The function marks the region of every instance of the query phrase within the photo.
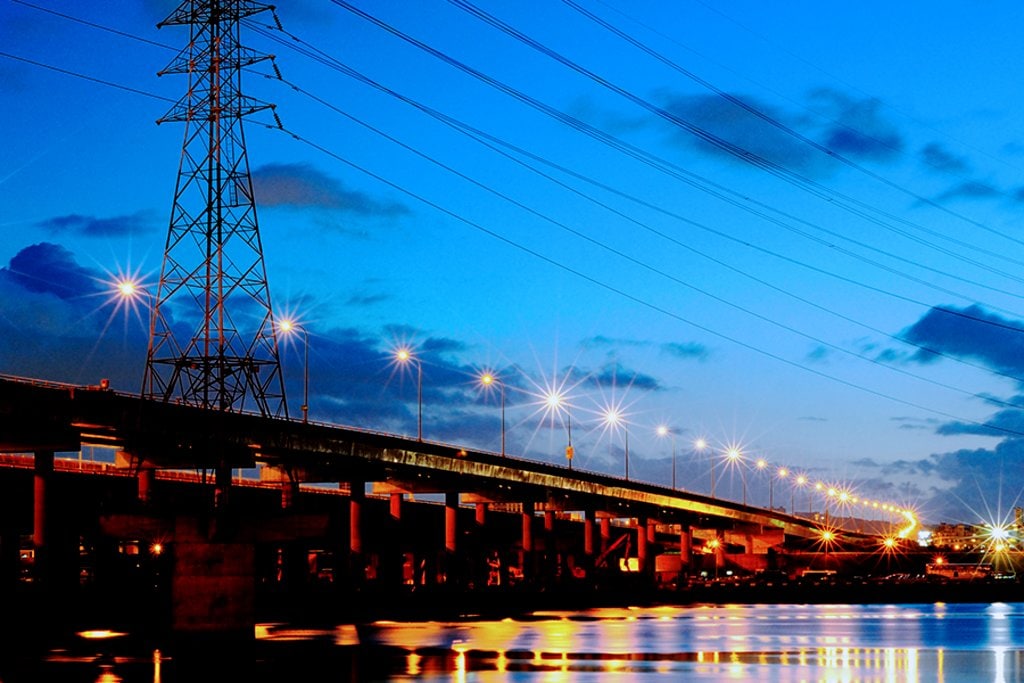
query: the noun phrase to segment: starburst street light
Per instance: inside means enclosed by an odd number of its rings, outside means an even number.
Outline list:
[[[399,364],[404,366],[413,363],[417,366],[417,394],[418,416],[418,426],[417,435],[418,441],[423,441],[422,432],[422,361],[415,356],[410,348],[402,346],[395,350],[394,354],[394,358]]]
[[[552,389],[544,395],[545,413],[550,415],[553,422],[556,415],[560,415],[564,412],[566,416],[567,436],[566,456],[568,463],[568,467],[572,470],[572,463],[574,455],[574,450],[572,445],[571,416],[568,400],[560,391]]]
[[[777,475],[780,479],[784,480],[788,480],[790,475],[790,471],[785,467],[780,467],[777,471]],[[789,508],[789,514],[795,514],[794,506],[795,498],[795,489],[790,485],[791,493],[791,504]]]
[[[497,385],[500,391],[501,415],[501,455],[504,457],[506,453],[505,444],[506,446],[505,421],[505,384],[497,378],[495,374],[489,371],[484,371],[478,378],[480,383],[486,390],[493,386]]]
[[[612,430],[616,430],[621,426],[624,433],[624,451],[625,473],[625,479],[629,481],[629,436],[628,427],[624,417],[616,408],[610,408],[604,412],[603,416],[605,424]]]
[[[671,481],[672,489],[676,491],[676,435],[674,430],[665,425],[661,425],[657,427],[656,432],[660,438],[671,434],[672,440],[672,460]]]
[[[747,492],[744,467],[742,460],[742,454],[738,447],[731,447],[726,451],[725,456],[730,463],[738,466],[740,469],[742,485],[742,501],[743,505],[747,505]]]
[[[714,455],[712,454],[710,461],[710,489],[709,491],[711,499],[715,497],[715,485],[714,462]],[[706,450],[708,445],[706,440],[703,438],[698,438],[694,443],[694,450],[699,454]]]
[[[768,472],[769,494],[769,510],[774,509],[773,487],[774,481],[774,476],[770,471],[768,461],[764,458],[760,458],[756,461],[755,465],[760,472]]]
[[[116,309],[132,307],[133,312],[138,312],[138,306],[142,305],[143,298],[152,299],[153,296],[144,285],[132,277],[124,277],[107,284],[113,284],[112,293],[112,298],[116,303]]]
[[[796,486],[802,488],[808,484],[808,480],[806,476],[801,474],[796,477],[795,482]],[[809,517],[812,513],[811,502],[811,494],[812,493],[808,492],[808,513]],[[794,509],[794,515],[795,513],[795,507]]]
[[[302,419],[303,423],[308,423],[309,397],[309,343],[308,330],[303,326],[298,325],[295,321],[285,319],[280,322],[278,327],[286,335],[301,332],[303,336],[304,356],[304,368],[303,375],[304,379],[303,404],[301,405]]]

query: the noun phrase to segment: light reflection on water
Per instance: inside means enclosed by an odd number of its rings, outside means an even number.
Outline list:
[[[31,666],[13,667],[0,655],[0,683],[34,680],[107,683],[199,683],[239,676],[250,682],[423,680],[428,681],[553,681],[648,680],[663,674],[698,681],[934,682],[993,681],[997,683],[1024,680],[1024,603],[940,604],[920,605],[750,605],[606,609],[573,612],[544,612],[522,619],[433,622],[380,622],[358,627],[346,624],[331,628],[307,628],[286,624],[261,624],[253,650],[243,653],[207,652],[200,661],[155,648],[126,651],[123,638],[80,638],[76,647],[52,650]]]

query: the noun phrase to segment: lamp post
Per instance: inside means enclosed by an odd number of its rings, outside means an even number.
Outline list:
[[[773,486],[774,478],[769,468],[768,462],[763,458],[759,458],[756,462],[756,467],[763,472],[768,471],[769,495],[769,510],[774,509],[773,492]]]
[[[658,426],[656,431],[658,435],[663,437],[670,434],[672,438],[671,483],[672,489],[676,491],[676,438],[675,431],[664,425]]]
[[[712,455],[710,462],[710,497],[715,498],[715,487],[714,464],[714,456]],[[706,439],[698,438],[694,443],[694,448],[699,455],[701,453],[706,449],[707,445]]]
[[[498,385],[500,392],[501,416],[501,455],[503,458],[506,454],[505,417],[505,390],[504,383],[498,380],[494,374],[489,372],[485,372],[480,377],[481,384],[488,388],[496,384]],[[571,444],[571,435],[570,437],[570,446]]]
[[[745,475],[742,460],[742,455],[738,448],[733,447],[726,452],[726,457],[733,463],[737,464],[740,468],[742,487],[742,501],[743,505],[747,505],[747,493]]]
[[[782,467],[777,470],[777,474],[780,479],[788,479],[790,473],[788,469],[784,467]],[[791,504],[788,510],[790,514],[794,514],[793,503],[794,499],[794,495],[792,493],[793,490],[791,486]]]
[[[303,404],[301,405],[302,419],[303,423],[308,423],[308,414],[309,402],[308,398],[309,382],[309,345],[308,330],[303,326],[299,326],[295,322],[286,319],[280,322],[279,329],[286,334],[290,334],[297,331],[301,332],[303,336],[304,354],[304,381]]]
[[[569,469],[572,469],[572,462],[574,455],[574,451],[571,438],[571,413],[567,402],[559,392],[552,390],[545,397],[545,402],[547,406],[547,410],[552,413],[552,422],[555,414],[560,414],[564,411],[567,418],[567,433],[568,441],[566,449],[566,455]]]
[[[418,428],[417,435],[418,441],[422,441],[422,361],[416,358],[410,349],[403,347],[395,351],[395,357],[398,362],[404,365],[411,362],[416,364],[417,370],[417,393],[418,415]]]
[[[617,429],[621,424],[624,434],[624,451],[625,479],[629,481],[629,444],[628,437],[629,435],[628,428],[622,415],[616,409],[612,408],[607,410],[604,415],[606,424],[613,429]]]
[[[807,483],[807,479],[805,475],[798,475],[795,480],[797,487],[803,488]],[[808,494],[808,516],[811,512],[810,494]],[[795,506],[794,508],[794,515],[795,513]],[[794,491],[795,494],[795,488]]]

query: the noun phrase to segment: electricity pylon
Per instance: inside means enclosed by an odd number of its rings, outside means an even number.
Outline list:
[[[149,345],[142,392],[145,397],[224,411],[256,410],[265,416],[287,416],[284,386],[242,123],[243,117],[274,107],[242,94],[241,79],[242,69],[269,58],[240,44],[240,20],[273,7],[248,0],[186,0],[159,25],[189,25],[189,44],[160,74],[188,74],[188,92],[158,122],[185,122],[185,132],[161,274],[152,308]]]

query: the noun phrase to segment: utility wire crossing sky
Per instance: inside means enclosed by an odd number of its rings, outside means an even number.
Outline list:
[[[291,414],[308,405],[308,418],[400,433],[564,463],[570,419],[576,467],[622,475],[627,438],[631,478],[668,484],[674,459],[679,487],[707,493],[711,462],[737,447],[747,468],[759,460],[918,510],[924,519],[1004,522],[1022,491],[1022,239],[1019,208],[1024,197],[1017,34],[1024,10],[1011,2],[894,7],[891,3],[628,3],[615,0],[562,0],[525,6],[455,0],[392,3],[294,2],[243,21],[242,43],[274,58],[245,69],[242,92],[275,107],[244,122],[273,308],[304,334],[279,334]],[[5,141],[0,158],[0,289],[0,372],[90,384],[106,376],[118,390],[139,390],[148,334],[147,300],[115,297],[114,284],[127,278],[150,293],[159,275],[182,140],[180,124],[154,124],[185,95],[185,77],[156,75],[188,44],[187,27],[156,27],[178,4],[159,0],[120,4],[0,0],[0,73]],[[739,498],[739,468],[717,467],[719,494]],[[751,486],[751,501],[767,505],[768,485]],[[407,349],[416,363],[397,363],[396,350]]]

